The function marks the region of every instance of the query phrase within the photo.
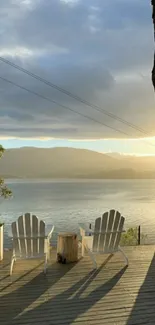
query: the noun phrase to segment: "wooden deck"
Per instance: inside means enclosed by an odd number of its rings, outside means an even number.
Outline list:
[[[97,271],[92,272],[92,264],[88,257],[81,259],[76,265],[60,265],[55,262],[55,253],[53,252],[46,277],[42,272],[43,268],[42,261],[20,261],[16,262],[12,278],[9,275],[10,252],[5,252],[4,261],[0,263],[0,325],[10,324],[23,325],[59,325],[63,324],[90,325],[104,324],[109,325],[113,324],[122,325],[140,324],[155,325],[155,246],[140,246],[138,247],[127,247],[125,250],[129,258],[130,264],[128,268],[124,268],[124,263],[120,254],[112,257],[106,264],[105,257],[97,259],[99,267]]]

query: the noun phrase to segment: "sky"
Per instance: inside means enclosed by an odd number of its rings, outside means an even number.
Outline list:
[[[151,80],[154,46],[151,4],[146,0],[0,0],[0,56],[66,90],[74,96],[72,97],[29,76],[0,60],[0,143],[6,148],[27,146],[48,147],[63,146],[89,149],[101,152],[116,152],[132,154],[155,154],[155,98]],[[90,103],[90,105],[75,99],[75,96]],[[23,87],[38,94],[31,93],[16,86]],[[17,84],[15,85],[1,79],[2,78]]]

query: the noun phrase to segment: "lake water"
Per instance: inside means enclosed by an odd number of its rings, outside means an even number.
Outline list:
[[[26,212],[32,212],[45,221],[49,228],[51,224],[55,224],[55,233],[64,230],[78,231],[78,223],[83,222],[89,222],[93,223],[95,219],[109,209],[118,209],[125,218],[125,228],[141,225],[143,234],[147,234],[147,243],[155,243],[155,180],[68,180],[21,180],[8,180],[7,183],[13,192],[13,198],[8,200],[1,200],[0,209],[0,219],[5,222],[5,230],[10,232],[10,225],[12,221],[16,220],[18,216]],[[7,243],[5,239],[5,247]]]

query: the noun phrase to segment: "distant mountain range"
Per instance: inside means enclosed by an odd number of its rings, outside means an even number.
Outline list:
[[[129,179],[138,178],[155,178],[155,157],[141,157],[127,156],[116,154],[104,154],[82,149],[64,148],[42,148],[24,147],[17,149],[10,149],[6,150],[4,155],[0,162],[0,176],[7,178],[87,178],[108,179],[125,178]]]

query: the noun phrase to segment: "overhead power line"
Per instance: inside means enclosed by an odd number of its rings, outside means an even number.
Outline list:
[[[15,86],[32,94],[50,102],[55,104],[64,109],[68,110],[86,118],[103,126],[112,129],[114,131],[118,132],[124,135],[128,136],[128,134],[118,129],[101,122],[93,118],[75,110],[58,102],[49,98],[34,91],[27,89],[27,88],[20,85],[14,82],[0,76],[0,79]]]
[[[96,123],[108,128],[112,129],[112,130],[120,133],[130,138],[130,136],[129,134],[118,129],[114,128],[91,117],[73,109],[58,102],[49,98],[34,91],[30,90],[29,89],[14,82],[0,76],[0,79],[3,81],[13,85],[34,95],[47,101],[51,103],[53,103],[66,110],[68,110],[77,114]],[[141,140],[151,146],[155,147],[155,145],[150,142],[143,140]],[[139,139],[139,137],[136,138]]]
[[[147,131],[142,128],[139,127],[134,124],[129,122],[114,114],[109,112],[104,109],[99,107],[99,106],[92,104],[76,95],[75,95],[59,86],[35,74],[30,71],[27,70],[0,56],[0,61],[9,65],[22,72],[51,87],[78,101],[79,102],[84,104],[99,112],[100,112],[105,115],[126,125],[139,132],[145,135],[146,136],[150,136],[150,135]]]

